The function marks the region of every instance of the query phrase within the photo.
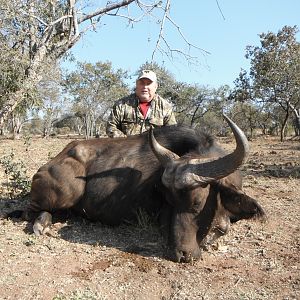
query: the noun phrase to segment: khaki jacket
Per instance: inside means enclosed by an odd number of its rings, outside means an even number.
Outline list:
[[[156,94],[151,103],[145,119],[139,108],[139,101],[135,94],[133,94],[117,101],[114,105],[111,113],[108,120],[106,128],[106,132],[109,137],[122,137],[126,136],[139,134],[145,131],[149,130],[150,126],[153,125],[153,127],[159,127],[169,125],[176,125],[176,120],[173,111],[171,103]]]

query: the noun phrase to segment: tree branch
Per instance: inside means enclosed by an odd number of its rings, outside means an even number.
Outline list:
[[[108,13],[108,12],[128,5],[137,0],[123,0],[123,1],[119,3],[115,3],[108,5],[104,8],[99,9],[90,14],[88,14],[78,19],[78,22],[79,24],[89,19],[91,19],[94,17]]]
[[[206,54],[210,54],[209,52],[189,42],[181,30],[180,26],[178,26],[176,22],[171,18],[169,14],[170,12],[170,1],[172,0],[167,0],[164,10],[164,13],[161,21],[160,30],[154,51],[153,50],[151,60],[153,63],[156,52],[158,51],[165,54],[167,56],[171,55],[171,59],[173,59],[173,52],[179,53],[181,55],[188,61],[195,60],[196,58],[185,52],[181,50],[177,49],[173,49],[169,44],[164,37],[164,33],[165,23],[167,19],[175,28],[176,28],[184,42],[188,45],[189,49],[194,48],[199,50],[205,53]],[[168,50],[168,52],[164,50],[163,49],[160,44],[162,40],[166,46]]]
[[[176,27],[178,32],[179,32],[180,36],[181,36],[188,46],[202,51],[203,52],[207,54],[211,54],[211,53],[191,43],[190,43],[182,32],[180,28],[170,17],[171,16],[166,16],[169,21]]]
[[[165,21],[170,9],[170,0],[167,0],[166,7],[165,5],[165,10],[161,23],[159,35],[156,44],[156,46],[152,54],[152,57],[151,59],[153,62],[155,54],[157,49],[160,49],[160,42],[162,38],[163,40],[163,28],[164,30]]]

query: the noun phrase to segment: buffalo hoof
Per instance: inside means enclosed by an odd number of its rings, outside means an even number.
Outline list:
[[[33,231],[36,236],[38,236],[46,234],[50,229],[50,227],[52,223],[52,216],[50,213],[46,212],[42,212],[36,219],[33,226]]]
[[[193,252],[193,253],[191,252],[175,250],[175,253],[173,250],[173,254],[169,256],[172,261],[182,263],[192,263],[202,258],[202,253],[200,249]]]

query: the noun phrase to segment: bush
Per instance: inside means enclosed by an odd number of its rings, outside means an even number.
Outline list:
[[[8,196],[11,199],[21,196],[21,197],[29,193],[30,189],[31,180],[27,175],[27,169],[22,161],[15,161],[15,155],[12,151],[10,154],[5,156],[0,159],[0,164],[3,168],[6,176],[6,182],[3,194]]]

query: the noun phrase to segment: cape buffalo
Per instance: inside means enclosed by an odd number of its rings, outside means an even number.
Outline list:
[[[71,142],[57,156],[40,168],[33,177],[31,191],[31,200],[25,215],[34,222],[33,229],[36,235],[43,234],[51,223],[51,214],[60,210],[71,209],[91,220],[115,226],[126,220],[135,220],[137,210],[143,209],[150,214],[158,215],[168,246],[170,259],[179,262],[187,262],[199,258],[201,247],[227,232],[231,223],[243,219],[263,217],[265,213],[258,203],[242,191],[242,177],[238,169],[246,160],[249,150],[247,139],[243,133],[233,121],[224,116],[234,134],[236,141],[236,149],[228,155],[209,135],[197,132],[191,128],[176,126],[157,128],[141,135],[112,139],[104,138]]]

